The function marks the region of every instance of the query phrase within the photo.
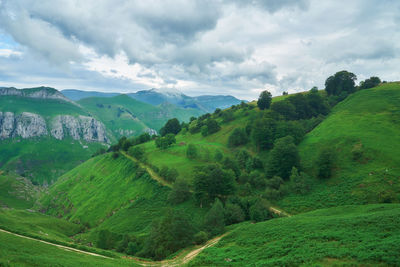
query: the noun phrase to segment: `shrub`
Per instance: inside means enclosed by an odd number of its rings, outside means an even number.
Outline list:
[[[272,218],[271,214],[270,213],[268,205],[264,199],[259,199],[251,206],[249,211],[251,220],[257,222],[263,221],[268,219]]]
[[[235,147],[237,146],[246,144],[248,142],[248,138],[246,133],[244,129],[239,128],[235,128],[231,135],[229,136],[228,141],[228,146],[231,147]]]
[[[225,206],[225,212],[224,216],[225,218],[225,223],[228,225],[241,222],[244,221],[245,217],[245,215],[241,207],[237,204],[227,203]]]
[[[168,196],[168,201],[173,204],[178,204],[183,202],[190,198],[191,194],[190,190],[189,185],[185,180],[179,179],[174,182],[172,189]]]
[[[195,244],[199,245],[205,243],[208,239],[208,234],[206,232],[202,231],[199,232],[194,235],[194,240]]]
[[[193,144],[189,144],[187,148],[186,153],[187,158],[192,159],[193,159],[197,158],[198,154],[197,147]]]
[[[128,153],[130,155],[137,159],[137,160],[142,161],[144,160],[144,156],[145,152],[144,148],[140,146],[134,146],[129,148]]]
[[[335,155],[334,152],[335,151],[330,148],[325,148],[320,151],[316,164],[317,165],[318,177],[321,178],[330,178],[332,175],[332,170],[334,162]]]
[[[225,227],[224,210],[223,206],[220,200],[216,199],[213,205],[206,215],[204,223],[205,229],[209,232],[211,236],[214,236],[220,234],[224,231]]]

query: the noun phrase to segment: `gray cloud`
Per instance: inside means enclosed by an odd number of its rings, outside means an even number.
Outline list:
[[[29,80],[64,88],[70,83],[70,87],[93,88],[111,90],[145,89],[151,86],[174,86],[188,94],[209,93],[230,93],[248,99],[254,98],[264,88],[274,92],[306,90],[315,85],[323,87],[325,78],[338,70],[347,69],[362,77],[378,75],[387,80],[396,79],[400,44],[400,3],[388,0],[323,1],[311,0],[240,0],[226,1],[196,0],[192,1],[172,0],[130,1],[116,0],[58,1],[0,0],[0,30],[13,39],[15,44],[4,43],[0,38],[0,48],[17,49],[22,56],[5,58],[0,56],[0,77],[5,81],[29,84]],[[126,62],[116,60],[120,57],[126,58]]]

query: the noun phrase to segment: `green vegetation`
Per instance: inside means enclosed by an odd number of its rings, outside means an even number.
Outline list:
[[[67,138],[63,140],[59,140],[49,137],[37,139],[27,139],[17,138],[2,140],[0,144],[0,161],[2,165],[0,169],[15,173],[30,180],[35,184],[52,184],[61,175],[80,164],[84,160],[89,159],[94,152],[104,146],[99,143],[88,143]]]
[[[32,207],[39,194],[38,190],[28,179],[16,175],[11,173],[6,174],[0,171],[0,207],[7,207],[21,209],[26,209]]]
[[[400,204],[381,204],[380,205],[346,206],[320,210],[290,217],[276,219],[261,223],[245,225],[236,229],[224,238],[214,247],[207,249],[189,264],[189,266],[243,266],[244,262],[248,266],[338,266],[346,265],[353,266],[363,265],[380,266],[395,266],[400,264],[398,253],[400,249]]]

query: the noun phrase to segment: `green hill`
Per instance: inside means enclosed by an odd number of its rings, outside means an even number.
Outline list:
[[[282,200],[279,204],[290,212],[294,212],[341,205],[392,202],[400,202],[400,196],[400,149],[400,83],[389,83],[370,89],[360,91],[350,96],[334,108],[328,118],[306,136],[299,148],[303,166],[308,173],[316,175],[316,160],[318,153],[322,148],[329,147],[333,149],[336,157],[333,177],[329,179],[314,179],[311,184],[312,188],[311,192],[303,196],[291,195]]]
[[[207,249],[194,260],[188,266],[243,266],[244,262],[248,266],[396,266],[400,264],[398,254],[400,247],[400,204],[377,204],[376,205],[354,206],[345,206],[319,210],[285,218],[281,218],[255,224],[249,224],[238,228],[226,236],[214,247]]]
[[[91,159],[65,174],[50,188],[49,192],[40,199],[40,209],[45,210],[47,214],[63,218],[69,221],[82,224],[88,227],[89,231],[81,236],[83,242],[96,242],[98,230],[106,229],[116,234],[131,234],[139,236],[148,234],[153,219],[163,216],[169,209],[178,210],[184,210],[199,222],[204,212],[195,206],[192,200],[172,207],[166,200],[171,189],[159,184],[154,180],[134,162],[121,154],[118,158],[113,158],[111,154],[106,154]]]
[[[170,118],[176,117],[181,121],[188,121],[190,117],[200,115],[200,110],[179,108],[171,104],[163,104],[159,106],[155,106],[138,101],[126,95],[121,95],[109,98],[97,97],[92,97],[83,99],[77,102],[89,111],[105,124],[112,133],[115,138],[119,138],[122,136],[136,136],[142,133],[149,128],[158,131],[165,123]]]

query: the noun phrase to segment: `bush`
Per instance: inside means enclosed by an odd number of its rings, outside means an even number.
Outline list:
[[[225,214],[224,214],[226,226],[227,225],[238,223],[244,221],[245,217],[245,215],[241,207],[237,204],[227,203],[225,206]]]
[[[244,129],[239,128],[235,128],[231,135],[229,136],[228,141],[228,146],[230,147],[234,147],[242,145],[244,145],[248,142],[248,138],[246,133]]]
[[[249,211],[251,220],[257,222],[265,221],[266,220],[272,218],[267,202],[263,199],[258,199],[255,203],[255,204],[251,206]]]
[[[321,178],[329,178],[332,176],[332,172],[334,161],[335,155],[334,151],[330,148],[325,148],[320,151],[316,164],[317,165],[318,177]]]
[[[197,158],[198,154],[197,147],[193,144],[189,144],[187,148],[186,153],[187,158],[192,159],[193,159]]]
[[[112,157],[113,159],[117,159],[119,156],[119,152],[113,152]]]
[[[167,181],[170,182],[174,182],[179,175],[178,171],[174,168],[168,168],[167,166],[163,166],[160,171],[159,174],[161,176]]]
[[[291,171],[293,167],[299,168],[300,159],[297,148],[294,143],[294,137],[288,136],[283,138],[278,139],[274,142],[274,146],[270,153],[267,164],[267,176],[271,177],[275,175],[282,177],[284,179],[288,179]]]
[[[144,161],[144,157],[145,151],[143,147],[139,146],[132,146],[134,147],[130,147],[128,151],[128,154],[132,156],[138,160],[140,161]]]
[[[308,177],[306,173],[302,172],[299,173],[297,169],[298,168],[293,167],[291,173],[290,179],[291,187],[292,191],[293,191],[299,194],[304,194],[308,192],[309,191],[309,187],[307,183],[307,181]]]
[[[185,180],[179,179],[174,182],[172,189],[168,196],[168,201],[173,204],[178,204],[183,202],[190,198],[191,194],[189,185]]]
[[[199,245],[205,243],[208,239],[208,234],[206,232],[202,231],[199,232],[194,235],[194,240],[195,244]]]
[[[164,137],[160,137],[155,140],[156,147],[163,149],[165,149],[172,145],[172,144],[176,143],[176,140],[174,135],[170,133],[168,135],[167,133]]]
[[[181,131],[181,125],[178,120],[179,119],[174,118],[169,120],[168,120],[166,124],[160,129],[160,132],[161,136],[164,136],[168,134],[172,134],[175,135]]]
[[[220,200],[216,199],[213,205],[206,215],[204,223],[205,229],[209,232],[211,236],[214,236],[223,233],[225,228],[224,208]]]

